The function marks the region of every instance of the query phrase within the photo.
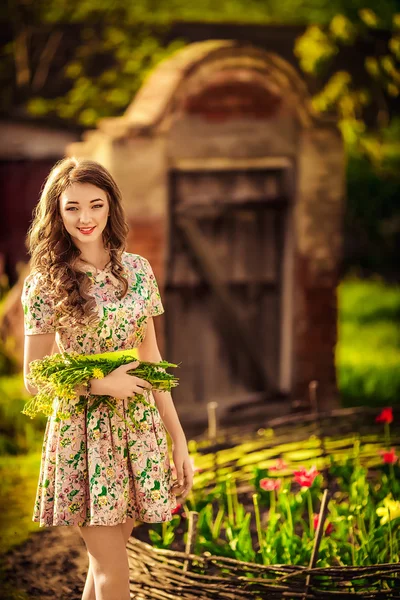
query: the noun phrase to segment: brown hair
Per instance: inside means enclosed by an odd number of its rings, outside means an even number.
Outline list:
[[[72,158],[65,158],[56,163],[44,183],[39,201],[34,211],[34,217],[26,237],[26,245],[31,256],[30,269],[41,273],[43,285],[48,285],[53,290],[56,302],[55,307],[61,325],[94,324],[99,321],[95,299],[88,294],[90,281],[87,275],[75,267],[81,253],[72,240],[64,225],[60,211],[60,196],[72,183],[90,183],[106,192],[109,204],[109,217],[103,233],[103,242],[110,255],[112,273],[120,283],[120,299],[126,295],[128,288],[121,257],[126,245],[128,227],[122,205],[121,194],[116,183],[108,171],[101,165],[95,161]]]

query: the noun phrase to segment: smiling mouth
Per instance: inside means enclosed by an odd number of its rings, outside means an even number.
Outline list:
[[[85,234],[91,233],[95,228],[95,226],[94,226],[90,228],[78,228],[79,230],[80,231]]]

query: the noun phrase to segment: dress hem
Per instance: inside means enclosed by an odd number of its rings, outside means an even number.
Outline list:
[[[89,523],[86,522],[82,524],[77,522],[75,523],[55,522],[51,523],[42,521],[38,518],[33,517],[31,522],[37,522],[41,528],[46,527],[53,527],[60,526],[73,527],[80,526],[78,527],[97,526],[113,526],[125,523],[128,518],[133,519],[137,522],[142,523],[156,524],[160,523],[172,521],[173,515],[171,511],[169,519],[168,517],[164,520],[151,520],[141,519],[134,516],[130,517],[126,516],[123,521],[119,520],[113,523],[95,522],[94,523],[92,519]]]

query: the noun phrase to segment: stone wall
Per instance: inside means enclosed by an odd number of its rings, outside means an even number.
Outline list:
[[[297,191],[295,205],[295,239],[296,245],[294,274],[295,278],[294,350],[295,360],[294,383],[294,395],[303,399],[308,395],[308,383],[313,380],[319,380],[318,398],[322,406],[329,406],[337,402],[335,362],[335,353],[337,340],[337,290],[339,269],[342,256],[342,238],[345,191],[345,178],[344,158],[341,140],[337,131],[331,128],[304,131],[301,135],[297,165]]]

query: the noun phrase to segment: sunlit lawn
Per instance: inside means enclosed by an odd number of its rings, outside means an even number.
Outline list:
[[[31,531],[39,530],[38,524],[31,521],[40,466],[40,453],[24,455],[0,457],[0,478],[1,482],[0,493],[0,554],[25,540]]]
[[[348,279],[342,282],[338,289],[339,312],[338,335],[338,343],[336,351],[336,359],[338,382],[343,405],[347,406],[367,404],[374,405],[396,404],[400,402],[400,286],[396,285],[389,286],[378,278],[374,280],[364,281],[357,279]]]

